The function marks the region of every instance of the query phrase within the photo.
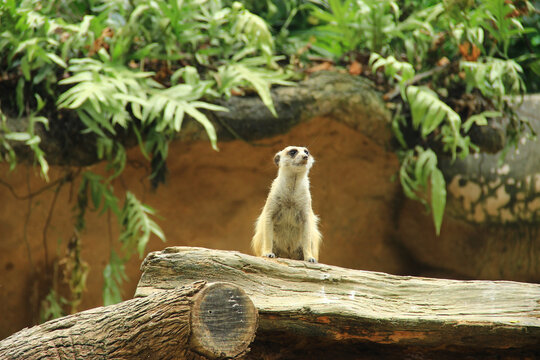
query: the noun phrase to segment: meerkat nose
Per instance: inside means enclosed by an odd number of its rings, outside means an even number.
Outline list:
[[[305,160],[309,159],[308,158],[308,155],[304,155],[301,157]]]

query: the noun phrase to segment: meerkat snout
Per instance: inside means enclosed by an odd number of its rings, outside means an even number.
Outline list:
[[[289,146],[274,155],[274,162],[279,169],[277,177],[273,182],[265,205],[261,214],[257,220],[255,234],[252,241],[252,246],[256,255],[271,257],[286,257],[314,262],[318,260],[319,249],[321,240],[321,235],[318,229],[318,218],[312,210],[308,173],[314,162],[314,159],[305,147]]]

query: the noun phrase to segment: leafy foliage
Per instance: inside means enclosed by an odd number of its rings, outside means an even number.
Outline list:
[[[156,214],[154,210],[148,206],[141,203],[131,192],[127,192],[123,207],[119,208],[119,200],[114,193],[114,190],[110,183],[111,178],[107,179],[91,172],[85,172],[82,176],[82,181],[78,195],[78,214],[77,229],[81,232],[84,228],[84,214],[88,206],[88,195],[93,205],[93,209],[101,214],[112,212],[118,220],[121,227],[119,241],[122,245],[122,257],[111,249],[110,261],[104,271],[105,282],[103,296],[104,304],[110,304],[121,301],[120,286],[126,278],[124,264],[136,251],[141,258],[152,233],[163,241],[166,241],[162,229],[148,216]]]
[[[461,68],[465,71],[466,75],[467,86],[470,92],[473,88],[477,88],[486,98],[493,98],[500,108],[502,108],[504,95],[517,95],[523,93],[525,90],[524,82],[520,75],[523,71],[521,66],[516,62],[512,60],[505,60],[494,58],[487,58],[482,62],[474,62],[464,61],[460,63]]]
[[[41,123],[46,127],[48,124],[48,119],[42,116],[38,116],[36,115],[43,106],[44,104],[40,96],[36,94],[38,109],[30,114],[28,118],[28,127],[26,132],[18,132],[10,131],[7,127],[7,119],[0,109],[1,132],[3,135],[0,140],[5,158],[10,164],[10,170],[14,169],[17,163],[14,149],[15,143],[22,143],[27,146],[33,151],[35,159],[40,164],[41,174],[48,181],[48,172],[49,166],[44,153],[39,146],[41,139],[36,133],[36,124]]]
[[[52,289],[45,298],[42,303],[40,318],[40,322],[45,322],[52,319],[58,318],[65,315],[63,308],[68,302],[66,299],[61,296],[53,289]]]
[[[376,52],[380,52],[388,47],[392,38],[400,31],[399,15],[399,8],[397,2],[391,0],[373,1],[339,0],[328,0],[328,2],[314,2],[320,6],[311,5],[312,17],[323,23],[314,29],[319,36],[317,44],[324,53],[341,53],[357,49],[359,47],[366,47]]]
[[[219,0],[194,0],[182,2],[171,0],[131,1],[111,0],[71,1],[55,0],[44,3],[36,0],[7,1],[0,4],[0,62],[5,70],[4,77],[16,83],[15,95],[2,101],[2,105],[18,109],[16,116],[27,118],[29,125],[27,131],[11,132],[6,125],[6,115],[0,113],[2,129],[1,146],[2,152],[13,168],[17,162],[13,147],[22,142],[32,150],[43,175],[47,180],[48,165],[35,127],[46,129],[51,111],[74,111],[85,126],[84,132],[95,136],[99,158],[107,160],[109,173],[104,177],[88,171],[82,174],[75,209],[76,248],[80,246],[80,235],[84,230],[87,210],[116,216],[121,229],[119,236],[120,250],[111,245],[110,261],[104,270],[104,303],[109,304],[121,300],[120,285],[125,279],[124,264],[135,252],[142,256],[152,233],[163,241],[166,237],[152,218],[156,212],[127,191],[121,207],[121,198],[114,188],[114,179],[122,173],[126,162],[125,148],[116,138],[120,132],[132,131],[137,135],[142,153],[151,160],[153,185],[159,183],[168,153],[168,144],[181,129],[187,116],[204,127],[213,148],[218,149],[216,132],[207,112],[224,111],[228,109],[211,103],[212,99],[230,96],[245,89],[253,89],[273,114],[277,116],[269,91],[273,84],[290,85],[288,73],[278,66],[273,35],[263,19],[236,2],[226,6]],[[69,258],[72,264],[70,288],[74,294],[71,305],[76,306],[84,289],[87,271],[78,253]],[[45,318],[57,315],[59,306],[63,306],[58,294],[51,292],[47,301]]]
[[[406,20],[423,18],[431,20],[422,28],[434,37],[436,29],[446,30],[451,36],[448,50],[441,46],[441,51],[460,55],[461,59],[456,60],[464,73],[463,77],[443,78],[444,82],[436,83],[441,79],[427,76],[432,82],[428,86],[417,86],[412,84],[421,80],[428,71],[416,78],[415,66],[429,67],[428,57],[411,57],[411,45],[405,41],[396,43],[407,53],[409,61],[399,61],[392,55],[385,57],[373,51],[369,60],[373,71],[384,69],[385,75],[397,82],[402,98],[409,104],[411,119],[409,123],[401,116],[396,116],[392,125],[396,138],[402,147],[400,179],[405,193],[410,197],[425,202],[416,195],[419,190],[428,191],[427,177],[431,178],[431,203],[437,235],[440,231],[445,201],[445,180],[437,166],[437,153],[429,147],[438,143],[442,143],[442,154],[450,155],[453,159],[466,157],[471,151],[477,151],[478,147],[472,143],[468,133],[473,125],[478,126],[487,125],[490,118],[501,117],[506,108],[505,96],[520,94],[525,91],[524,81],[521,77],[522,68],[515,60],[506,58],[511,39],[518,35],[522,36],[529,31],[524,28],[519,20],[510,16],[515,9],[508,1],[484,1],[478,10],[461,8],[459,2],[444,2],[412,13]],[[478,91],[493,104],[493,109],[470,115],[466,120],[441,98],[440,94],[448,94],[448,88],[454,88],[463,86],[468,93]],[[421,147],[413,144],[414,148],[407,142],[403,133],[403,128],[411,128],[420,138]],[[494,32],[494,25],[501,30],[494,42],[485,41],[484,34]],[[514,129],[524,127],[520,124],[509,127],[508,132],[515,138],[519,132]],[[504,59],[479,55],[486,53],[503,55]],[[420,47],[420,54],[424,54],[425,47]],[[452,65],[450,61],[445,57],[447,64]],[[434,50],[432,45],[430,51]]]
[[[222,93],[227,94],[241,86],[250,85],[258,92],[263,102],[275,117],[277,114],[272,102],[270,91],[270,86],[274,84],[283,85],[293,85],[293,83],[286,81],[284,76],[280,76],[276,77],[274,72],[264,69],[258,69],[256,70],[252,68],[253,60],[249,61],[243,61],[236,64],[226,65],[219,68],[216,77],[218,80],[218,88]]]
[[[149,216],[155,214],[155,211],[150,207],[139,202],[133,194],[128,190],[120,219],[122,227],[122,232],[119,239],[123,246],[125,251],[129,253],[132,249],[136,249],[140,257],[142,258],[151,233],[155,235],[159,238],[164,241],[165,237],[162,231],[159,227]]]
[[[403,153],[401,157],[400,180],[405,194],[411,198],[420,201],[427,206],[427,201],[422,197],[418,193],[426,193],[431,188],[430,199],[431,208],[436,231],[439,235],[442,222],[446,200],[446,183],[443,175],[437,166],[437,155],[430,149],[426,150],[417,146],[414,150],[408,150]]]
[[[122,301],[122,296],[120,286],[127,278],[125,271],[125,261],[118,256],[115,251],[111,251],[109,262],[104,269],[103,274],[104,281],[103,294],[103,302],[105,306],[117,303]]]

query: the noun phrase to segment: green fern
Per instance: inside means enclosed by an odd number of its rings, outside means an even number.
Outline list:
[[[143,123],[147,125],[155,121],[157,132],[167,131],[180,132],[185,113],[190,116],[202,125],[206,131],[213,148],[217,150],[217,137],[215,129],[213,125],[205,114],[200,109],[215,111],[229,111],[224,107],[197,100],[203,95],[204,89],[197,88],[189,84],[181,84],[165,89],[153,90],[149,99],[143,108],[142,117]]]
[[[440,100],[436,93],[424,87],[408,86],[406,90],[407,100],[411,106],[412,124],[413,128],[420,131],[422,137],[424,138],[443,124],[443,121],[446,120],[443,127],[448,127],[447,136],[443,138],[443,142],[449,145],[453,159],[457,156],[458,147],[463,151],[468,150],[460,145],[459,141],[461,137],[460,131],[461,129],[461,117],[446,104]]]
[[[446,183],[443,175],[438,166],[437,155],[430,149],[424,149],[420,147],[405,151],[401,158],[400,175],[400,179],[404,193],[410,198],[422,202],[427,208],[431,210],[436,232],[439,236],[443,218],[446,201]],[[430,203],[421,195],[426,193],[430,188]]]
[[[8,129],[7,124],[7,118],[0,110],[0,117],[2,134],[1,139],[2,147],[5,154],[6,158],[10,164],[10,170],[14,169],[16,165],[16,156],[12,144],[9,142],[20,142],[29,147],[33,153],[35,161],[40,165],[40,173],[47,182],[49,179],[48,174],[49,166],[45,157],[45,153],[39,146],[41,139],[36,133],[36,124],[40,123],[48,131],[48,121],[47,117],[36,115],[43,110],[45,103],[37,93],[35,97],[37,105],[35,110],[28,114],[28,126],[26,132],[13,132]]]
[[[466,76],[467,88],[469,92],[474,88],[478,88],[484,96],[494,99],[501,110],[503,105],[502,99],[505,95],[515,95],[525,92],[525,86],[521,75],[524,71],[519,64],[513,60],[505,60],[494,58],[485,58],[481,61],[475,62],[461,61],[460,68],[465,71]]]
[[[435,92],[425,87],[418,87],[407,83],[414,78],[415,71],[410,63],[399,61],[391,56],[385,58],[377,54],[372,54],[370,61],[373,71],[383,67],[387,76],[394,78],[398,82],[402,97],[408,102],[411,110],[412,124],[413,129],[419,131],[421,137],[425,139],[437,131],[435,138],[442,142],[444,151],[450,153],[453,159],[466,157],[472,149],[477,149],[468,136],[461,134],[469,131],[472,124],[483,125],[487,124],[487,118],[497,116],[498,112],[486,112],[472,116],[463,124],[460,116],[456,112],[440,99]],[[414,149],[406,150],[401,157],[400,179],[404,193],[410,198],[420,201],[431,209],[437,235],[440,231],[446,202],[446,183],[444,177],[437,164],[437,156],[433,150],[418,147]],[[408,148],[400,128],[400,122],[401,116],[397,115],[392,122],[392,127],[397,139],[403,147]],[[430,189],[430,203],[418,195],[421,193],[425,193]]]
[[[129,190],[126,194],[125,202],[119,220],[121,224],[122,228],[121,234],[119,239],[123,246],[125,253],[130,254],[131,249],[137,249],[140,257],[144,256],[144,251],[152,233],[165,242],[165,237],[161,229],[148,215],[155,215],[155,210],[148,206],[141,203]]]
[[[232,6],[233,10],[237,12],[237,18],[232,31],[243,40],[247,44],[257,49],[260,49],[265,58],[268,65],[273,64],[274,44],[273,37],[265,21],[260,17],[246,10],[242,4],[238,2],[234,2]]]
[[[108,62],[109,56],[102,51],[102,61],[88,58],[80,59],[72,59],[68,68],[74,75],[59,82],[60,85],[74,85],[59,96],[57,103],[59,108],[75,109],[88,129],[100,136],[106,137],[104,130],[113,135],[117,132],[113,129],[117,125],[127,128],[131,118],[126,106],[130,105],[135,115],[142,113],[140,107],[147,104],[146,98],[147,88],[153,82],[148,78],[153,74],[149,72],[136,72],[115,64]]]
[[[121,285],[128,278],[125,272],[125,261],[115,253],[114,249],[110,255],[109,261],[103,271],[103,277],[104,281],[102,297],[104,306],[106,306],[118,303],[122,301]]]
[[[65,298],[60,295],[52,288],[47,295],[42,301],[41,305],[40,318],[40,322],[44,322],[58,318],[66,315],[63,308],[68,302]]]
[[[94,207],[93,211],[98,211],[100,215],[108,211],[112,211],[112,213],[118,217],[121,216],[120,208],[118,202],[118,198],[115,196],[112,185],[110,183],[109,179],[105,179],[100,175],[87,171],[82,174],[82,180],[80,190],[80,192],[84,192],[88,191]]]
[[[255,90],[265,105],[273,115],[277,117],[277,113],[274,107],[270,89],[273,84],[291,86],[295,84],[285,80],[289,76],[286,74],[276,74],[276,72],[257,67],[261,64],[259,59],[247,59],[241,62],[219,66],[217,73],[214,73],[218,87],[218,91],[226,96],[230,96],[231,90],[251,85]]]
[[[10,132],[7,126],[7,118],[4,113],[0,109],[0,131],[2,132],[2,136],[0,136],[1,154],[0,161],[7,161],[9,164],[9,170],[12,171],[14,170],[17,164],[16,154],[10,142],[9,138],[6,138],[7,135],[14,136],[22,136],[22,140],[12,139],[11,140],[20,141],[26,141],[30,136],[26,133],[18,133],[19,135],[15,132]]]
[[[122,300],[120,286],[126,278],[124,265],[136,251],[141,258],[152,233],[164,242],[165,237],[160,227],[150,217],[156,214],[153,209],[139,201],[132,192],[127,192],[123,207],[119,207],[120,200],[114,193],[114,189],[111,183],[112,177],[106,178],[88,171],[83,173],[78,195],[77,207],[78,211],[77,230],[81,232],[84,228],[84,214],[87,209],[95,211],[101,215],[109,211],[116,216],[121,226],[121,232],[118,239],[122,245],[122,256],[119,255],[112,249],[109,261],[104,270],[104,280],[103,299],[105,305],[116,303]],[[90,198],[93,208],[88,207]]]
[[[415,71],[412,65],[407,62],[399,61],[393,56],[388,56],[386,59],[377,53],[372,53],[369,60],[369,64],[372,68],[373,73],[379,69],[379,68],[383,67],[386,75],[397,80],[401,84],[403,84],[414,77]]]

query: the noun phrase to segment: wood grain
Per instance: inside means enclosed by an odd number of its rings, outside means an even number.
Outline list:
[[[465,281],[399,276],[285,259],[272,259],[260,258],[235,252],[186,247],[173,247],[148,255],[141,267],[143,274],[136,290],[136,296],[146,296],[162,289],[169,289],[201,279],[208,281],[223,281],[235,284],[242,288],[251,299],[259,312],[259,328],[257,338],[263,333],[279,332],[334,341],[359,342],[452,349],[534,349],[540,345],[540,285],[505,281]]]
[[[207,285],[204,281],[191,284],[166,291],[159,291],[147,297],[129,300],[115,305],[96,308],[47,322],[41,325],[22,330],[0,342],[0,359],[134,359],[196,359],[237,358],[245,353],[254,337],[257,324],[257,312],[250,300],[242,290],[231,284],[213,284]],[[216,323],[222,324],[218,331],[213,331]],[[217,345],[220,349],[218,354],[215,350]],[[203,327],[212,331],[201,331]]]

